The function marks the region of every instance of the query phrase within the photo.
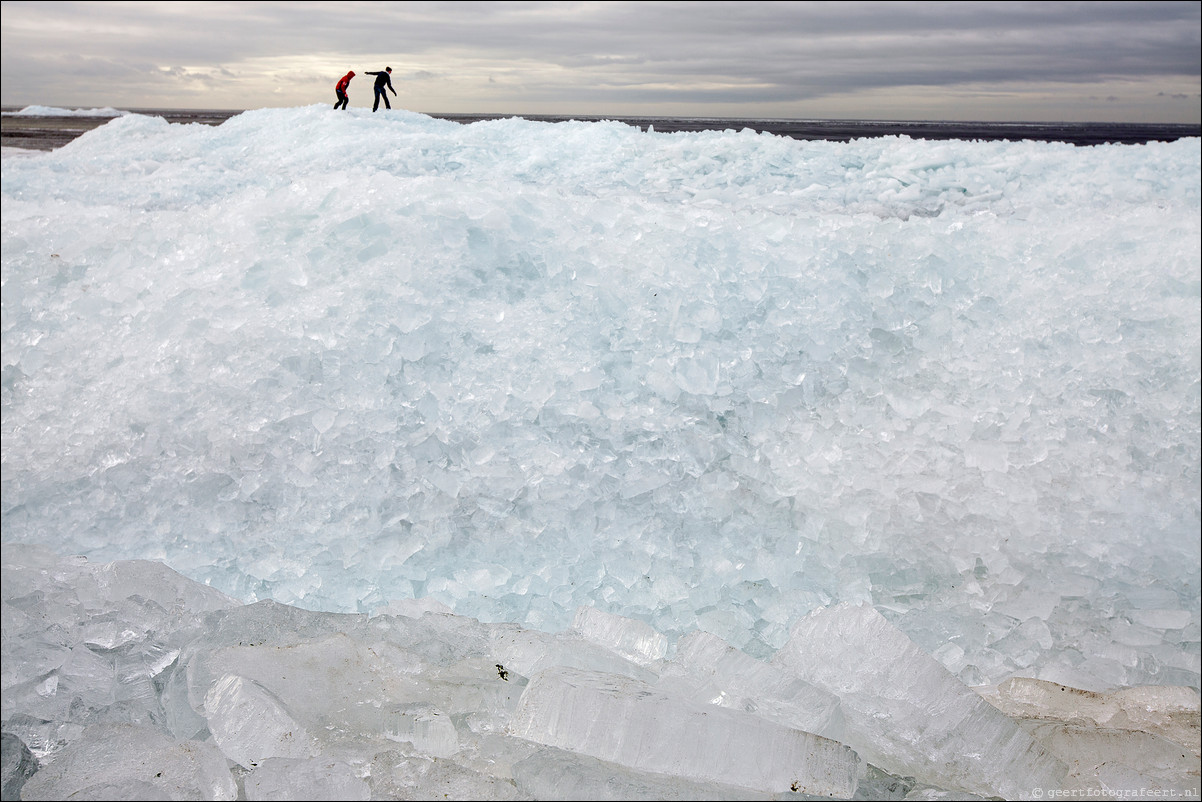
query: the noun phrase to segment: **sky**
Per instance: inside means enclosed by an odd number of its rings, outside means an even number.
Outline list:
[[[2,2],[2,105],[140,109],[247,109],[333,103],[335,82],[351,69],[350,106],[371,107],[373,78],[365,73],[392,66],[393,106],[424,113],[830,119],[1202,123],[1202,2],[575,2],[175,2]]]

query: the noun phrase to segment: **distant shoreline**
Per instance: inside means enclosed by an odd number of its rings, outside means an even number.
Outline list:
[[[518,117],[534,121],[553,122],[580,121],[587,122],[614,121],[663,133],[752,129],[756,131],[803,140],[845,141],[886,136],[908,136],[915,139],[946,140],[1017,141],[1028,140],[1067,143],[1080,146],[1104,144],[1140,144],[1202,136],[1202,126],[1186,124],[1105,123],[1002,123],[945,121],[797,120],[734,118],[615,117],[607,116],[486,114],[430,114],[431,117],[465,123]],[[63,146],[82,134],[114,119],[110,116],[69,115],[57,116],[14,115],[24,107],[4,106],[0,120],[0,144],[4,146],[47,151]],[[218,125],[245,110],[190,110],[128,109],[132,113],[163,117],[167,122]]]

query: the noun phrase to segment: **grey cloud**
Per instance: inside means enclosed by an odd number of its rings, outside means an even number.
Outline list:
[[[362,58],[390,58],[417,90],[424,81],[495,96],[498,84],[515,87],[513,102],[604,99],[608,102],[781,103],[906,87],[949,88],[1003,83],[1012,94],[1024,84],[1099,85],[1106,82],[1158,82],[1146,95],[1178,96],[1181,88],[1197,85],[1202,67],[1202,6],[1195,2],[601,2],[402,2],[254,2],[156,3],[3,2],[5,94],[10,84],[31,92],[62,90],[65,82],[47,70],[127,83],[121,90],[156,86],[155,70],[182,65],[187,82],[227,81],[268,92],[280,85],[249,72],[260,59],[292,59],[299,65],[293,84],[319,85],[333,78],[316,76],[302,67],[311,56],[357,65]]]

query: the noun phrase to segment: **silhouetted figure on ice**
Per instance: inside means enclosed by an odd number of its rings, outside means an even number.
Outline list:
[[[390,75],[392,71],[390,67],[386,67],[385,71],[375,72],[367,72],[366,75],[375,75],[376,77],[374,86],[375,98],[373,106],[373,113],[377,110],[382,97],[387,110],[391,108],[386,92],[391,90],[395,97],[396,93],[392,86]]]
[[[339,80],[336,86],[336,94],[337,100],[333,108],[346,110],[349,99],[347,91],[351,80],[355,75],[355,71],[350,71]]]

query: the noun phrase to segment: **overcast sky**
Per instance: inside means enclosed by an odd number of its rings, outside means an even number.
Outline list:
[[[1202,122],[1202,2],[583,2],[175,2],[2,2],[2,105],[15,107],[252,109],[334,103],[334,84],[348,69],[359,73],[350,86],[351,106],[371,106],[371,71],[391,66],[397,107],[425,113],[469,113],[921,120]]]

